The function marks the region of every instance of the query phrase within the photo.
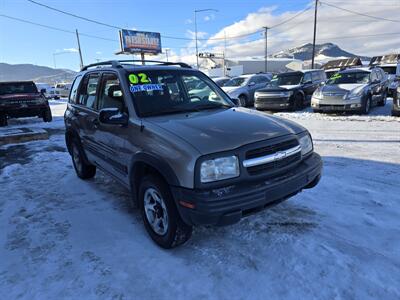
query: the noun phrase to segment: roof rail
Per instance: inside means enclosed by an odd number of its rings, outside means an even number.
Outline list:
[[[95,63],[84,66],[81,70],[81,71],[85,71],[90,68],[94,67],[105,66],[110,66],[114,68],[121,67],[121,65],[118,61],[114,60],[110,61],[107,61]]]
[[[141,62],[148,63],[153,63],[159,65],[171,66],[176,65],[185,68],[191,68],[191,66],[185,63],[181,62],[169,62],[153,60],[143,60],[145,61],[139,60],[118,60],[119,63],[126,63],[130,62],[134,63],[138,62],[143,63]]]
[[[85,71],[89,69],[90,68],[104,66],[110,66],[114,68],[121,68],[123,63],[135,63],[139,62],[142,63],[143,61],[141,60],[113,60],[111,61],[107,61],[95,63],[84,66],[81,70],[81,71]],[[154,63],[158,65],[172,66],[176,65],[185,68],[191,68],[191,66],[185,63],[179,62],[169,62],[150,60],[144,60],[144,64],[145,63]]]

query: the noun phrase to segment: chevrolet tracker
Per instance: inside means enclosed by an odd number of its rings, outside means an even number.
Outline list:
[[[314,187],[320,181],[322,165],[321,157],[314,152],[311,136],[305,128],[290,121],[241,107],[235,107],[225,92],[207,76],[183,63],[148,62],[145,66],[133,64],[137,61],[112,61],[94,64],[83,68],[74,80],[65,114],[66,142],[77,175],[83,179],[93,178],[97,168],[105,172],[130,189],[132,203],[137,205],[140,210],[146,230],[153,240],[162,247],[169,248],[182,244],[190,238],[193,225],[228,225],[239,221],[242,217],[282,201],[305,189]],[[200,84],[204,86],[197,96],[196,89]]]
[[[0,82],[0,126],[6,126],[9,118],[31,117],[36,116],[41,117],[46,122],[52,122],[52,114],[48,102],[43,93],[38,91],[36,85],[31,81],[27,81],[25,82]]]

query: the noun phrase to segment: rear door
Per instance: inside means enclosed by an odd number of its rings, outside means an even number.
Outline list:
[[[83,147],[90,161],[98,162],[99,156],[99,150],[95,141],[94,136],[98,123],[98,114],[96,109],[97,93],[99,84],[100,74],[96,72],[85,74],[82,84],[81,84],[75,106],[74,114],[78,123],[79,133]]]

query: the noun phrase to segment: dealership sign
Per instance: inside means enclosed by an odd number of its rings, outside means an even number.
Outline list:
[[[121,52],[126,53],[141,53],[158,54],[162,52],[161,45],[161,38],[160,33],[129,30],[124,29],[120,31],[120,38]]]

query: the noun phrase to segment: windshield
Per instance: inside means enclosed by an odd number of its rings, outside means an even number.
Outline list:
[[[335,85],[336,84],[362,84],[367,83],[369,82],[370,74],[369,72],[353,72],[349,73],[337,73],[332,76],[326,83],[327,84]]]
[[[233,78],[226,82],[224,85],[226,88],[227,86],[238,87],[244,85],[245,81],[246,83],[247,77],[235,77],[237,78]]]
[[[224,86],[225,86],[225,84],[229,81],[231,80],[228,78],[223,78],[225,79],[220,79],[214,80],[217,85],[221,87]]]
[[[284,85],[296,85],[300,84],[303,76],[303,74],[283,74],[279,75],[275,75],[268,84],[268,86],[276,87]]]
[[[185,112],[197,111],[209,109],[217,109],[234,107],[230,100],[219,88],[215,83],[200,72],[196,71],[172,70],[142,71],[128,73],[128,78],[131,94],[138,111],[139,115],[144,117]]]
[[[38,93],[38,91],[34,83],[32,82],[16,82],[14,83],[0,83],[0,95],[17,94],[34,93]]]
[[[394,66],[392,67],[382,67],[380,68],[384,70],[383,71],[390,75],[396,75],[396,67]]]

